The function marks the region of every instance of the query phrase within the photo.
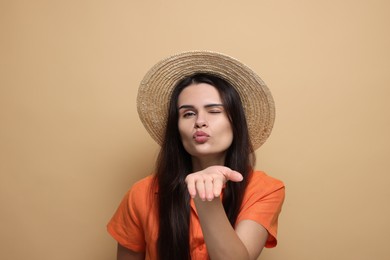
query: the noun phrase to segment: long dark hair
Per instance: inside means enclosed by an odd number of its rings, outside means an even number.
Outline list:
[[[174,89],[170,101],[165,136],[156,164],[156,173],[153,184],[159,188],[157,194],[159,227],[157,245],[157,253],[160,260],[176,260],[191,259],[189,241],[190,209],[190,197],[186,188],[185,179],[192,170],[192,163],[190,154],[185,150],[182,144],[178,127],[178,111],[177,104],[179,95],[183,89],[192,84],[206,83],[215,87],[220,95],[226,112],[231,124],[233,133],[233,141],[226,153],[225,166],[240,172],[244,177],[243,181],[238,183],[228,182],[223,192],[223,202],[224,208],[231,225],[235,225],[249,177],[253,169],[255,158],[251,144],[245,115],[239,94],[228,82],[216,76],[202,73],[193,75],[185,78],[178,83]]]

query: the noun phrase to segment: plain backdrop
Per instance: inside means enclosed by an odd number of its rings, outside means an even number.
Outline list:
[[[384,0],[276,1],[190,1],[60,0],[12,1],[0,0],[0,259],[15,260],[103,260],[115,258],[116,243],[106,232],[106,225],[125,193],[135,181],[151,173],[159,148],[144,130],[136,111],[136,97],[138,85],[146,71],[159,60],[174,53],[190,50],[209,50],[221,52],[239,59],[258,73],[271,89],[276,103],[276,123],[271,137],[257,152],[257,168],[285,182],[287,195],[279,224],[278,247],[264,250],[261,260],[307,260],[385,260],[389,259],[390,223],[390,136],[390,3]]]

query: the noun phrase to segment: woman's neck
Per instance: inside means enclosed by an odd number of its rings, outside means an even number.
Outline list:
[[[225,163],[225,155],[221,156],[214,156],[196,157],[192,157],[192,162],[193,170],[194,172],[199,171],[211,166],[218,165],[224,165]]]

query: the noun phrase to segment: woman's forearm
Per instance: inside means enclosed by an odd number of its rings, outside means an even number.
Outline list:
[[[231,225],[227,217],[220,199],[216,198],[211,201],[203,201],[197,197],[194,200],[199,218],[203,234],[209,255],[212,260],[227,259],[233,259],[242,260],[249,259],[249,254],[247,249]]]

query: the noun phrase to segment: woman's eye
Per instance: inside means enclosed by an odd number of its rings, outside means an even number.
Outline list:
[[[194,112],[190,111],[186,112],[183,114],[184,119],[185,118],[191,117],[196,115]]]
[[[210,110],[209,113],[216,114],[221,113],[221,110]]]

